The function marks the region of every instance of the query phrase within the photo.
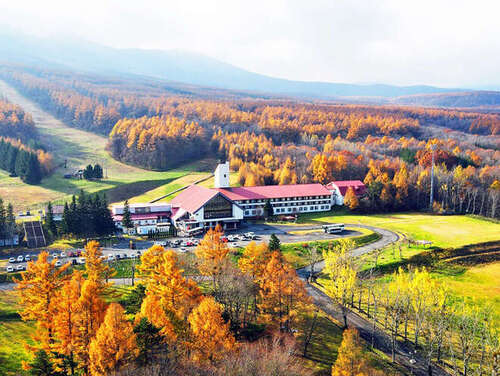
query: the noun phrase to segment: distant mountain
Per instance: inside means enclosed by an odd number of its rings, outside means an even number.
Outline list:
[[[425,94],[406,96],[395,98],[394,101],[399,104],[403,104],[420,106],[445,107],[486,107],[500,107],[500,91],[468,91],[466,92],[436,93],[434,94]]]
[[[164,51],[158,50],[126,49],[116,49],[78,40],[40,39],[21,35],[3,34],[0,38],[0,62],[35,64],[50,67],[62,67],[98,73],[115,73],[141,75],[159,78],[191,84],[228,89],[272,93],[281,95],[328,99],[335,99],[341,97],[378,97],[382,98],[406,96],[420,94],[444,93],[458,91],[458,89],[446,89],[429,86],[396,86],[380,84],[361,85],[337,83],[295,81],[275,78],[251,72],[200,54],[177,50]]]

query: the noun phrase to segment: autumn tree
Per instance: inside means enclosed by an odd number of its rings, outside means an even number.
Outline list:
[[[16,284],[15,288],[19,295],[19,303],[21,307],[20,316],[25,321],[36,321],[36,330],[33,338],[38,344],[33,347],[33,350],[40,349],[45,350],[48,354],[53,351],[55,343],[55,328],[54,317],[57,311],[57,302],[59,291],[68,278],[66,271],[70,264],[66,264],[61,267],[55,267],[56,260],[48,261],[48,253],[44,251],[40,253],[36,262],[32,261],[28,262],[26,272],[22,273],[20,280],[15,280]]]
[[[339,348],[337,358],[332,368],[332,376],[361,376],[367,374],[367,363],[362,344],[361,339],[357,330],[349,328],[343,331],[343,338]]]
[[[333,248],[325,251],[323,255],[325,263],[324,272],[328,277],[325,287],[328,294],[341,306],[345,328],[347,328],[347,310],[348,300],[354,293],[356,286],[356,280],[357,274],[355,269],[351,252],[355,245],[351,239],[340,239]]]
[[[136,321],[145,316],[155,327],[160,328],[160,334],[164,337],[166,341],[172,343],[176,342],[179,336],[185,340],[187,330],[185,321],[192,310],[199,302],[202,294],[194,281],[190,279],[186,279],[182,274],[183,270],[180,268],[178,258],[175,252],[171,250],[166,250],[160,257],[154,268],[146,287],[146,296],[142,303],[140,312],[136,317]]]
[[[102,257],[103,255],[100,245],[97,241],[92,240],[88,242],[84,249],[82,255],[85,259],[85,266],[86,274],[88,279],[93,281],[97,284],[98,288],[95,294],[101,294],[106,286],[105,280],[106,280],[108,276],[112,274],[111,268],[105,263]]]
[[[354,210],[358,208],[359,206],[359,201],[352,187],[349,187],[344,198],[344,205],[347,206],[350,210]]]
[[[55,328],[55,332],[57,339],[55,346],[55,350],[59,355],[63,357],[61,368],[69,368],[70,375],[74,375],[76,370],[77,362],[75,358],[75,354],[79,336],[78,327],[80,311],[78,302],[80,297],[82,287],[84,280],[82,273],[79,271],[73,271],[71,279],[66,281],[60,290],[55,303],[57,308],[55,316],[53,317]]]
[[[238,265],[242,272],[250,275],[254,280],[260,276],[261,276],[269,259],[271,253],[269,249],[267,244],[263,242],[259,244],[253,241],[246,246],[243,250],[242,256],[238,260]]]
[[[137,354],[136,338],[133,329],[132,325],[126,318],[123,308],[117,303],[111,303],[108,307],[102,324],[96,334],[90,345],[90,371],[93,376],[101,376],[118,370],[129,361],[135,358]]]
[[[223,232],[221,227],[218,224],[215,229],[211,229],[206,233],[204,237],[200,242],[195,251],[196,256],[199,260],[198,268],[201,274],[212,278],[212,286],[215,293],[217,292],[218,288],[217,280],[221,273],[223,264],[226,260],[229,250],[226,243],[222,241]]]
[[[228,353],[236,349],[235,339],[229,330],[229,324],[224,322],[222,315],[222,307],[212,297],[206,297],[200,303],[190,314],[188,318],[191,334],[190,348],[193,352],[193,358],[197,361],[202,363],[206,362],[213,363],[221,359]]]
[[[309,309],[310,299],[303,283],[298,277],[295,270],[285,261],[282,255],[279,251],[274,251],[271,256],[259,280],[261,302],[258,305],[261,312],[261,320],[285,332],[292,331],[300,309]]]

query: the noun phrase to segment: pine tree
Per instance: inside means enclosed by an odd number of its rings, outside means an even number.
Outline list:
[[[57,237],[57,228],[54,220],[53,211],[52,205],[50,201],[49,201],[47,205],[47,210],[45,223],[52,237]]]
[[[61,375],[55,371],[55,368],[46,351],[40,350],[35,353],[35,357],[32,362],[28,364],[23,367],[27,370],[29,375],[34,376],[56,376]]]
[[[98,164],[95,164],[93,171],[93,177],[96,179],[102,179],[103,177],[103,171],[102,167]]]
[[[156,348],[158,348],[162,343],[162,339],[159,333],[160,330],[149,322],[146,317],[142,317],[139,322],[134,328],[134,332],[136,336],[136,341],[139,352],[137,360],[140,365],[145,365],[149,364],[152,359],[152,354]]]
[[[12,239],[14,236],[16,232],[16,224],[15,217],[13,209],[13,206],[10,202],[7,207],[6,224],[6,230],[7,238]]]
[[[268,247],[270,251],[277,251],[281,249],[281,244],[279,238],[273,233],[270,238]]]
[[[62,220],[61,227],[61,232],[64,234],[70,234],[71,232],[71,213],[67,201],[64,205]]]
[[[29,153],[27,167],[25,175],[23,179],[26,183],[31,184],[38,184],[40,183],[42,178],[42,174],[40,164],[37,155],[34,153]]]
[[[0,198],[0,239],[5,239],[7,234],[6,217],[6,213],[3,200],[4,199]]]
[[[84,179],[89,180],[93,178],[94,178],[94,170],[91,164],[90,164],[84,169],[83,174]]]
[[[122,220],[122,224],[124,228],[129,229],[134,227],[131,217],[130,209],[129,207],[128,200],[126,200],[124,206],[124,210]]]
[[[264,208],[264,213],[266,218],[272,217],[274,215],[274,211],[272,206],[270,202],[270,200],[266,200],[266,202]]]

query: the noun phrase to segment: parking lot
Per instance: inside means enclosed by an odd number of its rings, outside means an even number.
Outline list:
[[[271,235],[275,234],[282,243],[303,243],[321,240],[360,235],[357,231],[347,229],[340,234],[328,234],[323,232],[320,226],[298,226],[255,224],[245,224],[241,229],[229,232],[224,236],[228,246],[234,248],[247,246],[251,241],[262,242],[268,242]],[[138,258],[147,249],[156,244],[171,248],[180,253],[194,251],[202,236],[187,238],[174,238],[154,240],[134,241],[135,249],[130,249],[130,239],[122,238],[110,248],[103,248],[103,259],[107,261],[114,261],[122,259]],[[76,264],[84,264],[84,260],[81,256],[82,249],[71,249],[63,251],[50,251],[49,261],[56,259],[58,266],[68,263]],[[36,260],[39,250],[28,254],[28,252],[14,255],[8,260],[4,270],[10,272],[23,271],[26,267],[27,261]],[[27,255],[29,260],[25,260]]]

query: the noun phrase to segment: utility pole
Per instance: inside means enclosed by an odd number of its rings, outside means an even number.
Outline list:
[[[430,196],[429,207],[429,211],[432,212],[433,208],[433,201],[434,181],[434,158],[435,144],[434,144],[432,145],[431,146],[432,159],[431,166],[431,172],[430,191]]]

